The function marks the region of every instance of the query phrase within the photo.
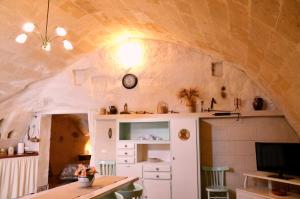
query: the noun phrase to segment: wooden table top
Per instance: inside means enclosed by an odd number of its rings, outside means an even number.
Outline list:
[[[126,186],[138,180],[138,177],[130,177],[110,176],[98,176],[95,180],[92,187],[82,188],[80,187],[78,182],[76,182],[61,186],[31,195],[23,197],[25,199],[33,198],[36,199],[47,199],[60,198],[69,199],[74,198],[83,199],[87,199],[99,196],[103,196],[113,192],[119,189],[124,186]]]

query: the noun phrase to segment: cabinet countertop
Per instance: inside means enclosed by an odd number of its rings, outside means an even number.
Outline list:
[[[125,114],[105,115],[101,115],[97,114],[96,117],[97,120],[104,120],[131,119],[145,119],[150,118],[165,119],[174,118],[189,117],[193,117],[203,119],[208,119],[229,118],[237,118],[237,114],[225,116],[216,116],[212,115],[216,112],[199,112],[195,113],[178,113],[158,114]],[[250,117],[284,117],[283,113],[279,111],[273,110],[265,110],[261,111],[244,111],[240,112],[240,116],[241,118]]]

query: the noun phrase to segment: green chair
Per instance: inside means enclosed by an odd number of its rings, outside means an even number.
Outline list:
[[[129,187],[127,188],[129,189],[123,190],[119,190],[116,192],[115,193],[116,199],[142,199],[143,187],[141,185],[134,183],[133,186]]]
[[[230,169],[227,167],[207,167],[206,166],[202,167],[202,171],[203,170],[205,174],[206,190],[208,195],[208,199],[229,199],[229,190],[225,185],[225,171],[227,171]]]

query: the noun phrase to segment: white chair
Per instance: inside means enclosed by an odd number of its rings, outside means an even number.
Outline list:
[[[134,183],[133,186],[126,188],[128,189],[123,190],[119,190],[116,192],[115,193],[116,199],[142,199],[143,189],[143,187],[141,185]]]
[[[113,160],[102,160],[98,162],[96,168],[97,166],[97,171],[99,175],[111,176],[115,176],[116,174],[116,162]]]
[[[227,171],[230,169],[227,167],[205,167],[201,167],[205,174],[206,188],[206,190],[208,195],[208,199],[229,199],[229,190],[225,185],[225,171]]]

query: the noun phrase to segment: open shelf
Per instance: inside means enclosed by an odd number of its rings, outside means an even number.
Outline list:
[[[299,199],[300,197],[300,196],[296,190],[296,193],[292,192],[287,192],[287,196],[279,196],[272,193],[272,188],[276,188],[276,184],[283,184],[290,185],[300,186],[300,178],[292,176],[288,176],[288,177],[292,177],[294,178],[288,180],[284,179],[277,178],[271,177],[275,173],[257,171],[256,172],[246,173],[242,174],[245,176],[244,184],[244,188],[240,189],[237,189],[237,195],[241,195],[236,198],[244,198],[243,195],[247,198],[254,198],[253,195],[255,195],[259,197],[257,198],[278,199]],[[265,180],[268,182],[268,187],[263,187],[259,186],[249,187],[247,186],[248,182],[248,178],[260,179]],[[287,191],[291,191],[292,190],[286,189]],[[273,183],[272,182],[278,182],[276,183],[271,184]],[[280,186],[279,188],[283,186],[281,185]]]
[[[134,140],[140,142],[146,143],[148,142],[150,143],[155,142],[159,143],[160,142],[168,142],[170,139],[169,121],[156,121],[154,122],[120,122],[119,125],[119,140]]]
[[[242,174],[247,177],[250,177],[262,179],[271,181],[284,183],[293,185],[300,186],[300,178],[298,177],[291,176],[293,177],[293,179],[289,179],[289,180],[277,178],[269,177],[270,175],[274,175],[274,173],[266,172],[262,172],[258,171],[256,172],[246,173]]]
[[[158,145],[156,144],[137,144],[137,162],[159,163],[164,162],[170,162],[171,153],[170,150],[170,145],[168,144],[162,144]],[[157,158],[161,160],[162,161],[156,162],[149,162],[150,157],[151,158]]]
[[[278,196],[273,194],[268,188],[256,187],[252,187],[250,188],[246,188],[238,189],[239,191],[246,192],[246,193],[249,192],[253,195],[253,194],[257,196],[266,198],[271,199],[299,199],[300,197],[300,195],[298,194],[288,192],[288,195],[286,196]]]

